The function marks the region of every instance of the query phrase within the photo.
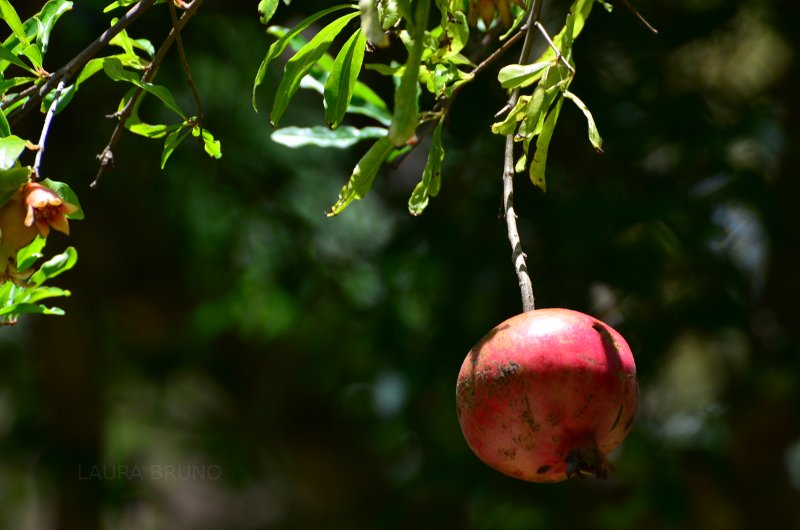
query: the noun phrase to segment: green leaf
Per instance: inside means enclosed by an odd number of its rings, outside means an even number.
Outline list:
[[[15,135],[8,135],[0,139],[0,170],[7,170],[13,167],[24,150],[26,146],[26,141]]]
[[[27,291],[23,297],[23,304],[32,304],[44,299],[56,297],[68,297],[71,295],[70,291],[56,287],[48,286],[42,286],[31,289],[24,289]]]
[[[205,152],[211,157],[216,159],[220,159],[222,155],[221,150],[221,143],[215,139],[211,132],[196,125],[192,129],[192,135],[195,137],[201,136],[203,143]]]
[[[279,4],[278,0],[261,0],[258,5],[258,10],[259,18],[262,24],[267,25],[275,13]]]
[[[37,235],[33,242],[19,250],[16,257],[17,267],[18,271],[23,271],[32,267],[35,262],[43,257],[42,249],[44,248],[47,239],[39,235]]]
[[[0,205],[4,204],[20,187],[28,181],[31,171],[31,167],[22,167],[18,165],[8,170],[0,170]]]
[[[45,281],[53,278],[74,267],[78,258],[77,252],[74,247],[70,246],[62,253],[55,256],[43,264],[31,277],[29,281],[33,285],[37,286],[41,285]]]
[[[408,203],[409,212],[413,215],[420,215],[428,204],[429,198],[437,195],[441,185],[441,176],[442,166],[445,154],[442,144],[442,127],[444,120],[442,117],[435,128],[432,137],[432,145],[421,180],[414,189]]]
[[[575,104],[584,114],[588,123],[588,136],[591,143],[598,152],[602,153],[602,140],[593,117],[590,111],[583,101],[581,100],[574,94],[569,91],[564,91],[564,96],[572,100]]]
[[[35,18],[38,19],[39,25],[36,38],[43,54],[47,53],[50,35],[55,24],[63,14],[72,9],[73,5],[73,1],[63,0],[50,0],[44,5],[39,13]]]
[[[378,3],[374,0],[359,0],[358,5],[361,18],[361,28],[367,40],[373,45],[380,47],[384,47],[388,46],[389,42],[388,38],[384,32],[380,16]]]
[[[161,169],[163,170],[167,161],[177,147],[190,133],[190,128],[182,126],[172,131],[167,135],[165,140],[161,158]]]
[[[418,122],[419,105],[418,98],[418,81],[422,55],[425,48],[424,41],[430,7],[430,0],[417,0],[413,23],[413,41],[398,88],[395,93],[393,118],[389,133],[389,138],[394,146],[402,146],[412,137],[416,129]]]
[[[514,64],[508,65],[502,68],[498,74],[498,78],[503,88],[510,89],[529,86],[540,79],[543,75],[546,68],[552,64],[552,60],[545,62],[538,62],[526,65]]]
[[[35,73],[35,71],[18,57],[18,56],[9,50],[4,46],[0,45],[0,60],[7,61],[31,73]]]
[[[11,29],[15,37],[23,44],[27,47],[30,43],[25,31],[22,23],[16,11],[9,1],[10,0],[0,0],[0,18],[6,21],[6,22]]]
[[[107,76],[115,81],[123,81],[128,82],[144,90],[160,99],[164,105],[185,120],[187,119],[178,105],[169,89],[163,86],[142,82],[137,74],[124,69],[122,63],[118,58],[112,57],[105,57],[103,63],[103,68]]]
[[[11,133],[10,126],[5,115],[5,113],[0,110],[0,138],[9,137]]]
[[[310,128],[288,127],[275,130],[271,136],[271,140],[291,148],[311,145],[322,147],[347,148],[363,140],[379,138],[387,135],[387,129],[378,127],[367,127],[360,129],[349,126],[341,126],[334,130],[321,126],[315,126]]]
[[[133,133],[147,138],[156,139],[161,138],[173,131],[181,128],[181,125],[153,124],[144,123],[139,121],[139,122],[131,124],[132,123],[126,123],[126,128]]]
[[[358,162],[348,182],[341,191],[337,201],[326,215],[329,217],[340,214],[353,200],[361,200],[372,187],[379,168],[384,161],[394,148],[388,137],[379,138]]]
[[[519,121],[523,119],[530,100],[530,96],[520,96],[514,106],[503,121],[495,123],[491,126],[491,129],[494,134],[505,135],[513,134]]]
[[[65,202],[69,203],[78,207],[78,209],[73,213],[66,216],[69,219],[80,220],[84,219],[84,213],[77,196],[68,184],[62,182],[49,179],[44,179],[39,183],[52,190]]]
[[[563,98],[559,97],[553,108],[544,120],[544,124],[536,142],[536,150],[533,157],[529,171],[530,177],[533,184],[546,192],[546,186],[545,171],[549,146],[561,108],[563,102]]]
[[[0,316],[24,314],[34,314],[57,315],[61,316],[65,314],[61,308],[54,307],[49,308],[43,305],[26,303],[22,303],[18,304],[14,304],[0,309]]]
[[[353,94],[356,82],[362,66],[366,44],[366,38],[364,32],[359,28],[348,40],[342,48],[334,61],[333,67],[324,86],[325,118],[330,127],[335,129],[341,123],[348,108]]]
[[[22,54],[26,56],[29,59],[35,70],[42,70],[43,60],[42,54],[39,48],[36,44],[31,44],[22,49]]]
[[[291,41],[310,25],[329,14],[339,10],[353,8],[348,4],[340,4],[326,9],[316,13],[305,19],[298,24],[290,31],[286,33],[271,45],[264,59],[261,63],[257,72],[254,82],[252,100],[253,109],[257,111],[256,96],[257,87],[262,84],[269,64],[276,58],[282,54]]]
[[[270,116],[270,120],[273,126],[277,126],[287,107],[289,102],[296,92],[301,80],[325,53],[333,40],[350,21],[360,14],[356,12],[341,17],[332,22],[321,30],[287,62],[273,104]]]

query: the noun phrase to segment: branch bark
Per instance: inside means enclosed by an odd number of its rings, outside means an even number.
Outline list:
[[[2,104],[3,107],[10,107],[21,99],[28,98],[21,106],[11,111],[7,116],[9,122],[14,125],[28,112],[39,105],[42,99],[62,82],[66,83],[90,60],[118,34],[127,27],[154,4],[154,0],[141,0],[118,20],[116,24],[107,30],[62,68],[53,73],[43,85],[35,85],[19,93]]]
[[[518,231],[513,201],[514,153],[514,133],[506,136],[503,176],[503,204],[508,236],[512,249],[512,260],[518,278],[523,308],[525,312],[534,310],[535,306],[532,282],[527,268],[526,255],[523,251]],[[534,40],[536,22],[538,22],[542,7],[543,0],[533,0],[528,16],[525,38],[520,56],[520,64],[528,63]],[[514,108],[521,91],[517,88],[512,91],[507,108]]]

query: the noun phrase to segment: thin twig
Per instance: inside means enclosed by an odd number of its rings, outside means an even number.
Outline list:
[[[97,175],[90,185],[91,188],[96,188],[99,184],[99,180],[106,171],[114,167],[114,157],[113,152],[125,128],[125,124],[130,117],[137,102],[144,92],[142,88],[137,88],[133,93],[124,107],[113,116],[118,119],[117,123],[108,143],[97,157],[100,162],[100,166]],[[147,83],[154,79],[169,50],[178,37],[180,31],[199,8],[204,0],[194,0],[188,8],[174,24],[172,29],[159,48],[153,60],[142,75],[142,82]]]
[[[626,6],[634,15],[648,30],[657,35],[659,33],[657,29],[653,26],[632,6],[628,0],[622,0]]]
[[[56,87],[53,100],[46,114],[42,128],[41,134],[37,146],[37,150],[32,172],[32,177],[35,182],[41,180],[40,171],[41,165],[48,133],[60,99],[61,94],[66,83],[62,80]]]
[[[68,82],[90,60],[118,34],[126,28],[142,14],[153,5],[154,0],[141,0],[98,38],[64,66],[50,75],[49,79],[42,85],[34,85],[5,100],[0,104],[0,108],[9,108],[23,99],[28,98],[22,105],[10,111],[7,116],[8,120],[12,125],[16,123],[33,108],[37,107],[45,96],[62,82]]]
[[[566,67],[574,76],[575,72],[574,68],[570,65],[568,61],[557,47],[548,34],[546,30],[543,26],[538,20],[534,23],[547,42],[548,44],[555,53],[558,61],[562,62]]]
[[[535,307],[532,282],[529,275],[526,262],[526,256],[522,248],[516,221],[517,217],[513,204],[514,148],[514,133],[506,135],[503,176],[503,204],[508,236],[512,249],[512,259],[518,278],[522,302],[523,311],[533,311]],[[532,49],[535,32],[531,30],[540,17],[543,0],[534,0],[530,9],[526,25],[527,29],[520,57],[520,64],[527,64]],[[517,88],[512,91],[508,104],[509,108],[514,108],[519,97],[520,90]]]
[[[184,48],[180,34],[180,29],[178,26],[179,21],[177,17],[175,5],[169,1],[169,9],[172,22],[176,37],[176,43],[183,69],[187,77],[187,81],[190,87],[195,103],[198,123],[202,126],[203,116],[201,101],[194,82],[192,74]],[[188,9],[195,4],[188,6],[186,4],[182,4],[184,8]]]

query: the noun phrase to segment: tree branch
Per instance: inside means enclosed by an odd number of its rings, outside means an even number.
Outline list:
[[[97,188],[100,179],[107,170],[114,167],[114,157],[113,152],[125,128],[125,124],[130,117],[137,102],[144,92],[142,88],[137,88],[122,110],[118,111],[114,116],[118,119],[117,123],[108,143],[97,157],[100,162],[100,167],[96,176],[90,185],[91,188]],[[187,9],[173,25],[173,27],[159,48],[153,60],[142,75],[142,82],[149,82],[155,78],[159,68],[172,45],[179,36],[180,31],[199,8],[204,0],[194,0]]]
[[[508,236],[512,249],[512,259],[518,279],[521,295],[523,311],[533,311],[535,307],[532,282],[529,275],[526,262],[526,256],[522,249],[516,221],[517,217],[513,203],[513,179],[515,172],[514,165],[514,133],[506,136],[503,176],[503,204]],[[534,28],[540,16],[543,0],[533,0],[526,25],[526,32],[519,63],[527,64],[532,49],[535,33]],[[514,108],[519,97],[520,90],[517,88],[512,91],[508,104],[508,108]]]
[[[37,150],[33,167],[32,176],[35,181],[41,180],[40,171],[41,164],[45,148],[46,141],[50,126],[58,105],[60,97],[65,85],[63,80],[56,86],[54,97],[45,117],[39,141],[37,145]]]
[[[38,106],[43,98],[61,83],[66,83],[90,60],[118,34],[126,28],[143,13],[153,5],[154,0],[141,0],[112,26],[68,63],[57,71],[50,75],[49,79],[42,85],[34,85],[19,93],[0,104],[0,108],[5,107],[11,107],[16,103],[26,98],[28,99],[19,107],[12,110],[7,116],[8,120],[12,125],[17,123],[20,119],[32,109]]]

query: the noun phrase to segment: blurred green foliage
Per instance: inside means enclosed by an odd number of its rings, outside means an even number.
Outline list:
[[[223,144],[223,158],[213,161],[191,140],[174,152],[165,172],[159,169],[160,145],[126,134],[98,190],[88,190],[113,124],[102,116],[115,110],[122,88],[94,79],[54,121],[44,169],[78,191],[87,220],[74,226],[70,240],[81,251],[81,264],[59,279],[74,295],[63,302],[65,317],[28,318],[0,334],[0,529],[447,528],[482,529],[593,528],[706,529],[795,528],[800,524],[800,380],[798,253],[798,71],[789,67],[798,48],[797,3],[777,0],[638,2],[637,6],[661,32],[652,37],[623,6],[595,13],[573,49],[578,72],[573,85],[603,130],[604,156],[585,143],[586,121],[579,109],[566,106],[550,145],[547,194],[519,178],[515,204],[539,307],[568,307],[595,314],[621,330],[636,354],[643,407],[632,433],[613,458],[618,469],[608,481],[574,480],[556,485],[527,484],[498,474],[480,463],[464,444],[454,412],[454,382],[464,354],[493,325],[519,311],[519,298],[503,223],[499,217],[503,141],[489,132],[493,114],[505,103],[494,70],[462,91],[443,129],[444,163],[440,195],[419,218],[408,215],[407,200],[425,165],[424,148],[413,152],[397,167],[379,174],[371,194],[335,219],[323,215],[363,150],[287,149],[269,141],[268,112],[252,113],[250,84],[268,45],[253,2],[206,2],[183,36],[209,128]],[[64,62],[108,25],[94,2],[81,3],[54,28],[48,60]],[[319,94],[300,90],[284,121],[305,127],[324,123]],[[176,55],[157,76],[187,109],[193,104]],[[166,10],[156,7],[128,32],[156,40],[170,28]],[[280,5],[273,22],[286,25],[328,5],[321,0]],[[559,24],[567,2],[545,2],[544,24]],[[267,110],[278,79],[268,76],[259,108]],[[161,111],[144,103],[142,117]]]

